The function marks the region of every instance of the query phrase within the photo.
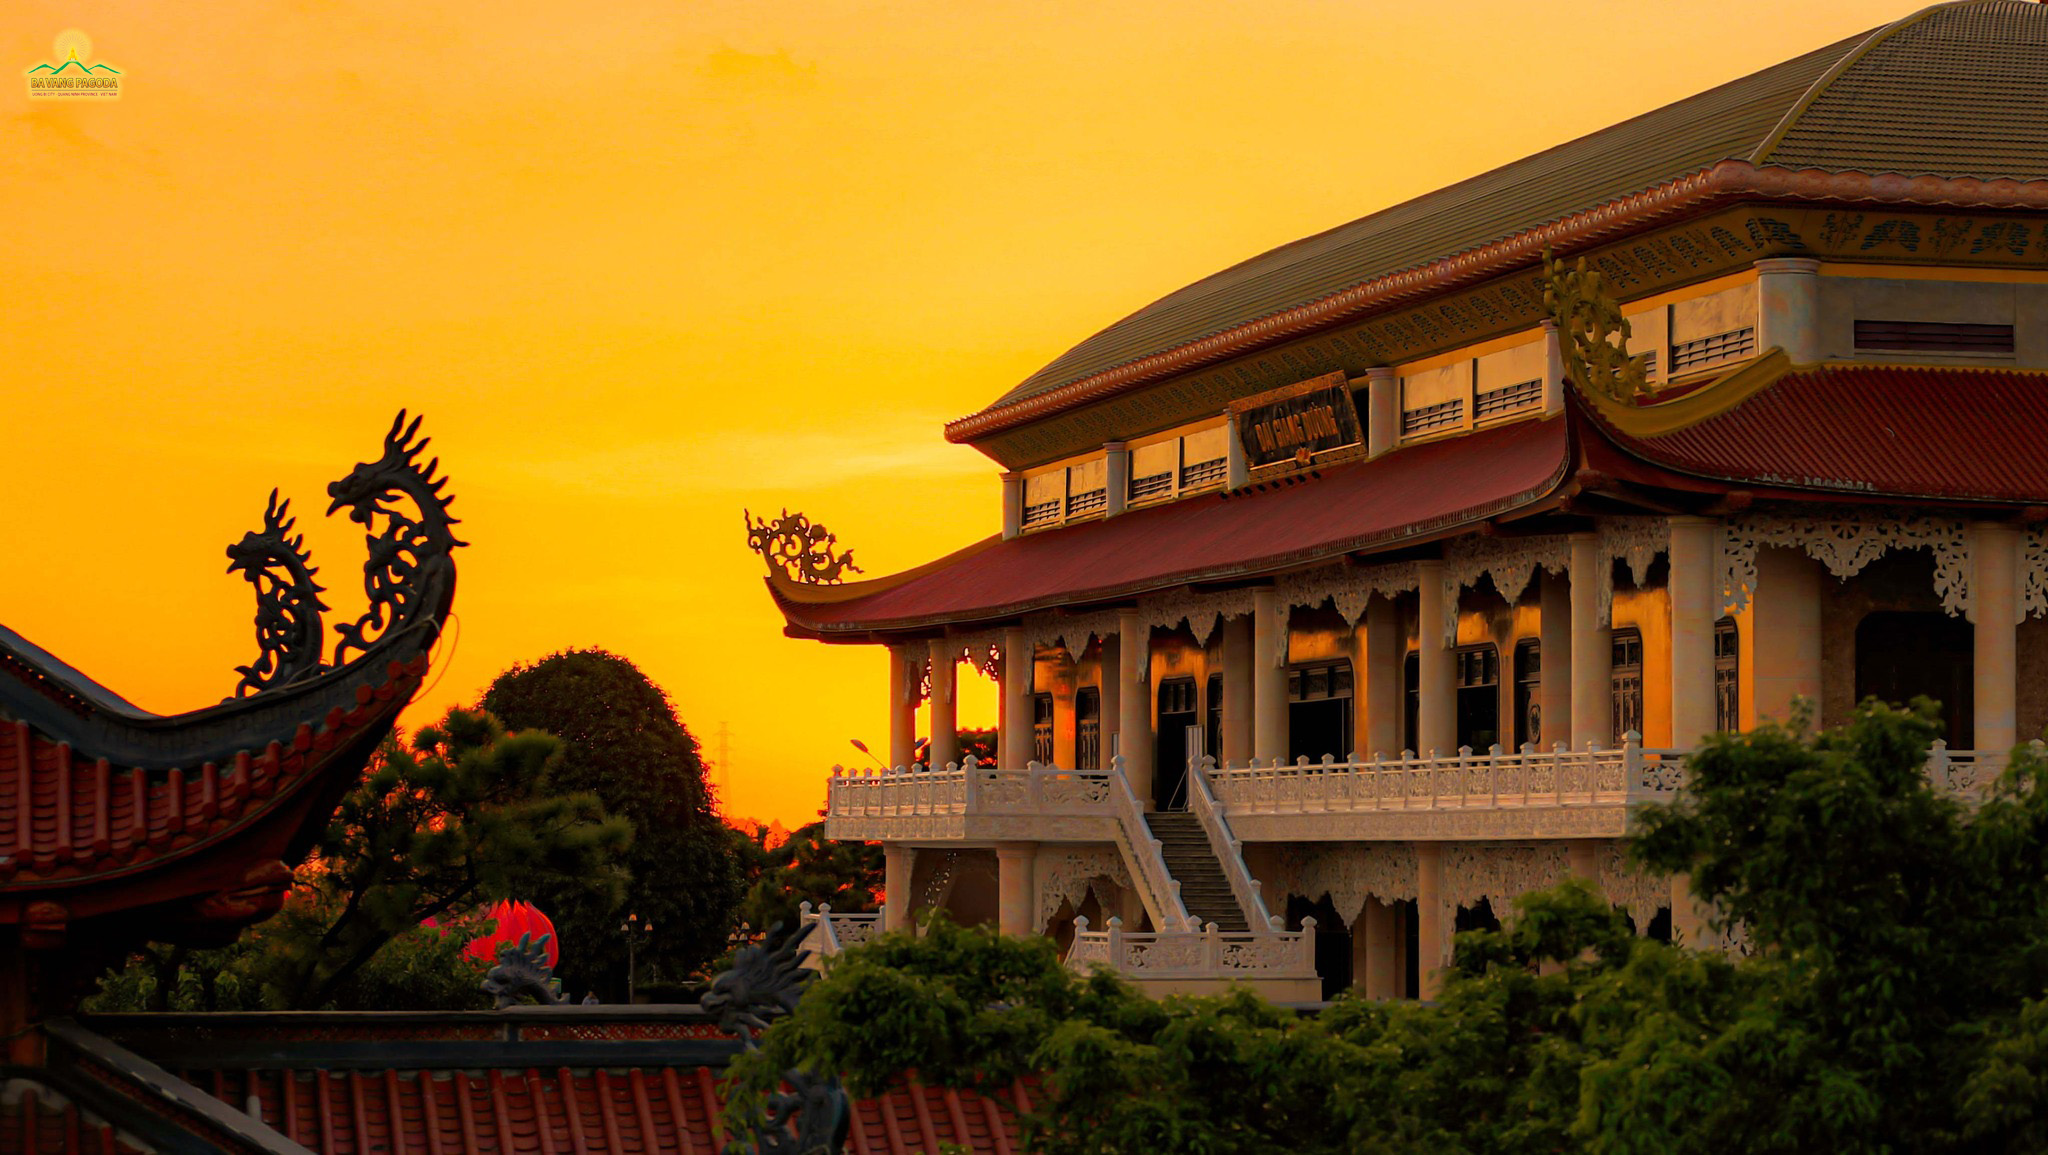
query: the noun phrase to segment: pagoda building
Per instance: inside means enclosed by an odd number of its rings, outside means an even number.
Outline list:
[[[1075,961],[1106,961],[1164,991],[1244,980],[1286,999],[1356,986],[1375,997],[1429,996],[1458,929],[1510,917],[1515,896],[1573,876],[1594,880],[1643,932],[1708,945],[1713,924],[1679,880],[1636,875],[1618,849],[1633,807],[1681,789],[1685,753],[1706,735],[1797,719],[1832,726],[1864,698],[1939,700],[1946,732],[1928,772],[1967,793],[2048,716],[2048,5],[2007,0],[1947,3],[1233,266],[1115,321],[945,433],[1000,463],[1002,532],[913,571],[844,582],[831,537],[797,516],[753,526],[789,635],[886,653],[891,768],[832,771],[827,832],[887,846],[887,926],[925,906],[1063,940]],[[1598,302],[1578,301],[1593,334],[1561,330],[1545,300],[1547,252],[1578,286],[1597,274],[1628,324],[1627,354],[1599,376]],[[962,759],[956,724],[957,680],[980,672],[1002,683],[997,758]]]

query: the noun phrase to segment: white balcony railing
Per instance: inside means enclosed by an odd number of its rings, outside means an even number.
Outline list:
[[[1549,751],[1526,745],[1517,751],[1460,749],[1453,757],[1419,757],[1408,751],[1397,758],[1298,760],[1294,763],[1218,767],[1205,758],[1201,770],[1228,814],[1268,814],[1546,808],[1605,805],[1668,799],[1681,784],[1683,751],[1642,749],[1637,735],[1630,733],[1621,748],[1570,750],[1560,744]]]
[[[819,904],[815,907],[807,901],[800,905],[799,926],[817,924],[818,929],[814,931],[806,945],[815,957],[823,959],[838,955],[848,948],[865,943],[880,932],[882,915],[878,912],[856,913],[835,913],[829,904]]]
[[[887,770],[851,770],[835,765],[828,788],[828,813],[835,818],[886,818],[983,814],[1061,814],[1110,816],[1116,811],[1111,778],[1117,771],[1073,771],[1032,762],[1024,769],[1001,769],[969,757],[963,762],[928,768],[919,764]]]
[[[1077,971],[1097,964],[1109,966],[1130,979],[1192,981],[1315,980],[1314,918],[1303,918],[1303,930],[1295,932],[1224,933],[1212,922],[1202,929],[1147,933],[1126,933],[1120,919],[1112,917],[1103,931],[1090,930],[1086,918],[1076,918],[1074,939],[1066,960]]]

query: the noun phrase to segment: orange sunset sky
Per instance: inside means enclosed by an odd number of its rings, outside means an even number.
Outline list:
[[[562,647],[600,645],[630,657],[667,689],[712,758],[728,723],[725,809],[797,825],[822,805],[822,775],[857,736],[886,749],[882,652],[786,640],[741,532],[740,509],[802,508],[837,532],[872,576],[912,566],[999,528],[997,467],[939,432],[1089,333],[1165,292],[1228,264],[1910,12],[1912,2],[1282,3],[625,1],[446,5],[393,0],[118,4],[9,0],[1,9],[0,200],[0,425],[5,455],[0,620],[144,707],[171,713],[219,700],[253,652],[249,586],[225,573],[224,546],[258,523],[271,485],[296,498],[338,622],[361,612],[359,527],[322,517],[325,484],[369,456],[398,407],[423,411],[464,518],[458,638],[410,722],[475,697],[499,669]],[[29,101],[22,76],[70,29],[124,76],[118,103]],[[963,723],[993,720],[993,686],[964,675]]]

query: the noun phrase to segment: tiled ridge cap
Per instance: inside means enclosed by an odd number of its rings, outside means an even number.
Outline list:
[[[1438,260],[1370,279],[1321,298],[1241,323],[1228,329],[1092,374],[1009,404],[995,406],[948,423],[944,432],[951,443],[971,442],[1347,320],[1382,307],[1475,283],[1526,265],[1546,251],[1584,247],[1618,233],[1731,199],[1758,196],[1916,206],[2048,209],[2048,180],[1917,177],[1758,165],[1746,160],[1723,160],[1707,168]]]

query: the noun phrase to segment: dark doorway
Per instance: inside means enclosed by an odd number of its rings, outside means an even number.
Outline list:
[[[1347,756],[1352,729],[1353,676],[1349,662],[1340,662],[1293,667],[1288,676],[1289,710],[1289,762],[1305,757],[1317,764],[1326,754],[1342,761]]]
[[[1937,612],[1875,612],[1864,617],[1856,631],[1856,700],[1874,696],[1887,703],[1904,704],[1916,696],[1927,696],[1940,702],[1944,737],[1953,749],[1972,749],[1974,741],[1974,627],[1966,621]]]
[[[1404,751],[1420,753],[1419,732],[1420,699],[1419,684],[1419,654],[1412,651],[1406,655],[1403,665],[1403,695],[1404,701],[1403,734]]]
[[[1099,688],[1088,687],[1077,690],[1075,701],[1076,721],[1076,769],[1102,770],[1101,743],[1101,701]]]
[[[1515,648],[1515,746],[1542,745],[1541,706],[1541,663],[1540,642],[1532,639],[1523,641]]]
[[[1455,652],[1456,674],[1457,744],[1482,753],[1500,741],[1499,710],[1500,705],[1498,650],[1491,644],[1462,648]]]
[[[1413,1000],[1420,997],[1420,952],[1418,903],[1413,899],[1394,901],[1395,919],[1400,937],[1400,997]]]
[[[1159,685],[1153,792],[1155,806],[1161,809],[1186,809],[1186,789],[1187,760],[1189,755],[1188,729],[1199,722],[1195,681],[1191,678],[1164,679]]]
[[[1454,932],[1461,933],[1471,931],[1499,931],[1500,923],[1494,912],[1489,899],[1480,898],[1474,907],[1461,906],[1457,908],[1454,920]]]
[[[1217,758],[1217,764],[1222,764],[1223,679],[1221,675],[1210,675],[1206,684],[1205,714],[1206,718],[1205,744],[1201,754]]]
[[[1316,921],[1314,956],[1315,967],[1321,979],[1323,1000],[1331,999],[1352,985],[1354,959],[1351,932],[1346,929],[1327,895],[1313,903],[1298,896],[1290,896],[1287,907],[1287,926],[1293,930],[1300,930],[1304,916],[1313,916]]]

